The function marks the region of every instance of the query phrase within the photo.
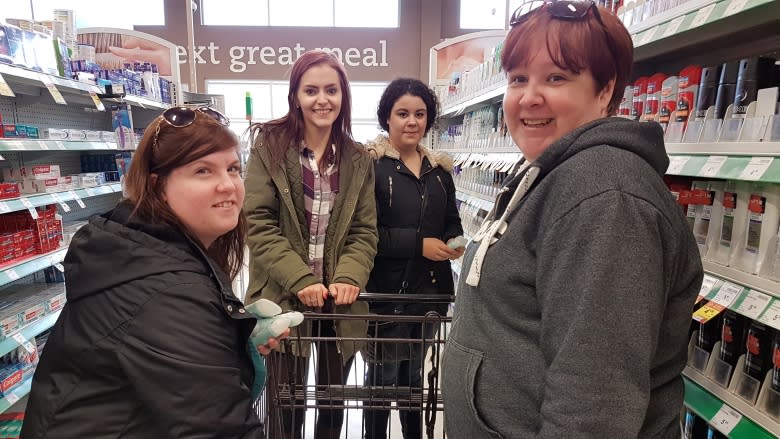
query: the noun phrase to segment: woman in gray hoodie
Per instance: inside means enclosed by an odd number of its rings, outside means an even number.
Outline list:
[[[696,244],[681,212],[661,179],[668,165],[660,124],[641,123],[613,117],[629,79],[633,49],[629,33],[614,15],[590,1],[529,2],[513,14],[501,61],[509,77],[503,105],[508,130],[524,156],[498,196],[494,208],[466,251],[456,303],[453,325],[442,362],[442,381],[447,435],[452,438],[679,438],[678,418],[683,401],[683,384],[680,374],[685,364],[691,312],[703,275]]]

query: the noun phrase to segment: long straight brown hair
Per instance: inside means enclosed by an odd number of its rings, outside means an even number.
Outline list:
[[[280,118],[263,123],[252,124],[249,128],[250,143],[255,148],[266,148],[269,154],[272,168],[276,168],[281,165],[286,152],[289,147],[299,145],[303,139],[305,131],[305,123],[301,109],[297,105],[296,95],[301,83],[302,77],[310,68],[320,65],[326,65],[331,67],[338,73],[342,97],[341,110],[334,123],[331,132],[330,143],[337,145],[336,162],[340,159],[346,148],[354,143],[351,127],[351,94],[347,74],[342,64],[334,54],[319,49],[306,52],[298,58],[291,68],[288,96],[287,98],[289,107],[288,113]]]
[[[181,231],[201,246],[206,253],[232,280],[240,272],[243,262],[247,225],[243,209],[239,214],[239,221],[234,229],[215,240],[210,247],[206,248],[173,212],[163,198],[162,193],[166,180],[173,170],[215,152],[233,149],[238,153],[238,138],[230,129],[196,110],[196,118],[191,125],[179,128],[171,126],[159,116],[148,126],[142,139],[139,144],[125,179],[126,198],[135,206],[133,214],[142,220],[155,224],[166,224]],[[159,126],[159,132],[155,146],[155,135]]]

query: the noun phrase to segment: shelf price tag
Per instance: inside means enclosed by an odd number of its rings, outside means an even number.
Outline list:
[[[11,406],[18,402],[20,398],[14,393],[9,393],[5,398],[9,405],[11,405]]]
[[[736,426],[742,418],[742,414],[725,404],[723,404],[718,412],[714,415],[710,421],[710,424],[714,426],[722,433],[728,435]]]
[[[718,173],[727,159],[727,156],[710,156],[707,161],[697,174],[698,176],[707,177],[715,177]]]
[[[60,205],[64,212],[70,212],[70,208],[67,203],[62,200],[57,193],[50,194],[56,203],[57,202]]]
[[[41,81],[46,87],[50,93],[55,102],[62,105],[67,105],[67,103],[58,89],[49,76],[45,74],[40,74],[39,77]]]
[[[722,16],[724,18],[730,16],[739,12],[743,10],[746,5],[748,1],[746,0],[731,0],[728,4]]]
[[[715,297],[710,301],[720,305],[724,307],[729,307],[743,291],[744,287],[737,285],[732,283],[726,282],[719,290]]]
[[[682,15],[670,21],[666,27],[662,37],[665,38],[676,34],[680,26],[683,22],[687,15]]]
[[[25,206],[30,213],[33,220],[38,219],[38,212],[30,201],[30,200],[25,197],[20,198],[20,200],[23,206]]]
[[[709,295],[709,294],[715,285],[718,281],[718,279],[708,275],[704,275],[701,288],[696,301],[697,303]]]
[[[716,4],[714,3],[704,7],[697,12],[689,28],[689,29],[698,27],[702,26],[706,22],[707,22],[710,16],[715,8]]]
[[[749,290],[738,307],[737,307],[735,311],[754,320],[756,320],[767,307],[770,303],[771,297],[757,291]]]
[[[759,180],[773,163],[774,157],[753,157],[737,179],[744,180],[750,180],[752,181]]]
[[[75,192],[71,190],[72,191],[68,191],[68,193],[77,203],[81,208],[86,208],[86,206],[84,202],[81,199]]]
[[[638,41],[638,45],[644,45],[654,41],[658,28],[657,26],[656,26],[652,28],[643,33],[639,42]]]
[[[780,300],[774,299],[763,313],[759,316],[758,321],[776,329],[780,329]]]
[[[3,201],[0,201],[0,213],[6,213],[11,211],[11,209],[7,203]]]
[[[7,277],[13,281],[17,280],[21,277],[20,276],[14,269],[9,269],[4,271]]]
[[[35,352],[35,348],[21,333],[17,333],[12,336],[14,340],[30,354],[34,353]]]
[[[57,149],[64,150],[66,149],[66,147],[63,141],[55,141],[54,143]]]
[[[691,157],[689,156],[670,156],[670,162],[667,170],[667,174],[678,175],[681,173],[683,168],[687,164]]]
[[[46,141],[39,140],[37,143],[40,150],[49,150],[48,145]]]
[[[3,76],[0,73],[0,95],[10,97],[15,97],[15,95]]]
[[[97,195],[97,194],[95,191],[95,189],[90,187],[91,188],[85,188],[85,192],[86,192],[88,196],[93,197]]]
[[[100,99],[94,91],[89,91],[90,96],[97,109],[100,111],[106,111],[105,107],[101,100]]]

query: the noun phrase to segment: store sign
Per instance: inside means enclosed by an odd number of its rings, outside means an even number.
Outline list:
[[[196,46],[193,55],[196,63],[218,65],[228,61],[230,71],[236,73],[245,72],[249,66],[258,64],[263,65],[291,65],[305,52],[311,49],[304,47],[298,42],[293,47],[285,46],[280,47],[264,46],[233,46],[226,50],[212,42],[205,46]],[[327,51],[336,55],[345,66],[388,67],[387,50],[387,40],[378,40],[377,45],[373,47],[357,48],[359,47],[339,48],[318,47],[314,49]],[[188,60],[187,48],[178,45],[179,64],[186,64]]]

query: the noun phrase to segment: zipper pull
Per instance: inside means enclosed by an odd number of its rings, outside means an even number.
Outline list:
[[[389,186],[389,208],[392,208],[393,190],[393,181],[392,176],[388,176]]]

